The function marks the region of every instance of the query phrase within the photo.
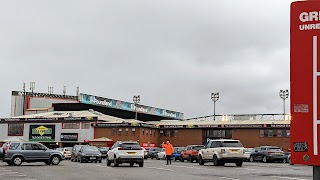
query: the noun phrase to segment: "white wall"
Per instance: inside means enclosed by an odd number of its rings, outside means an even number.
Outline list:
[[[8,124],[6,123],[1,123],[0,126],[0,141],[6,140],[6,139],[14,137],[23,138],[23,139],[28,141],[29,139],[29,131],[30,125],[39,125],[37,126],[44,125],[55,125],[55,142],[61,142],[60,137],[61,133],[78,133],[78,142],[84,142],[85,139],[89,139],[89,140],[94,138],[94,129],[91,125],[89,129],[62,129],[62,123],[24,123],[24,135],[22,136],[8,136]]]

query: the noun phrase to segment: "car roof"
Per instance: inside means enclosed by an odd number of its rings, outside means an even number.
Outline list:
[[[138,143],[139,144],[137,141],[116,141],[119,143]]]
[[[238,141],[240,140],[230,139],[213,139],[211,140],[209,141]]]

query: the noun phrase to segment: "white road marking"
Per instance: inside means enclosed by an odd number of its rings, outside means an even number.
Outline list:
[[[19,172],[0,172],[0,176],[2,175],[15,174]]]
[[[284,179],[297,180],[306,180],[308,179],[303,179],[290,177],[278,176],[271,176],[269,177],[275,178]]]
[[[162,168],[156,167],[146,167],[144,168],[153,169],[162,170],[169,171],[173,171],[175,170]]]
[[[184,168],[195,169],[204,170],[202,169],[215,171],[217,170],[213,169],[201,168],[188,166],[184,166],[172,165],[175,167]]]
[[[13,170],[0,169],[1,172],[8,172]]]
[[[239,180],[241,179],[237,179],[228,177],[218,177],[221,179],[234,180]]]

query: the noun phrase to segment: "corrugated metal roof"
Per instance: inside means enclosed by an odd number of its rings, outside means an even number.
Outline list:
[[[206,120],[202,121],[153,121],[148,123],[159,125],[213,125],[230,124],[290,124],[290,120],[241,120],[223,121],[215,121]]]

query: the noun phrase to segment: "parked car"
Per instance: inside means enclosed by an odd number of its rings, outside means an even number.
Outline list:
[[[249,161],[251,153],[254,151],[254,148],[245,148],[244,151],[245,161]]]
[[[147,148],[141,147],[144,153],[144,159],[148,159],[148,151],[145,149]]]
[[[181,158],[181,152],[186,148],[184,147],[174,147],[174,151],[172,155],[172,158],[174,161],[182,159]]]
[[[66,147],[64,148],[56,148],[56,150],[60,151],[63,155],[64,153],[65,159],[71,159],[71,155],[72,147]]]
[[[112,146],[111,150],[108,151],[107,159],[106,164],[107,162],[107,166],[109,166],[113,163],[114,166],[116,167],[123,163],[129,163],[132,167],[135,163],[140,165],[138,166],[143,168],[144,164],[144,153],[140,145],[137,141],[118,141]]]
[[[105,159],[107,155],[107,152],[111,149],[108,147],[99,147],[98,150],[100,151],[101,155],[102,158]]]
[[[187,160],[192,163],[194,161],[198,161],[198,154],[199,150],[203,149],[206,147],[203,145],[189,145],[181,152],[181,156],[180,161],[183,162],[185,161],[183,160]]]
[[[85,146],[89,146],[87,145],[74,145],[71,152],[71,162],[77,162],[77,159],[78,153],[81,148],[81,147]]]
[[[165,160],[166,159],[166,155],[164,150],[159,152],[158,152],[156,156],[156,159],[159,160]]]
[[[289,163],[289,161],[288,156],[292,153],[288,152],[284,152],[284,158],[282,162],[285,163]]]
[[[157,157],[157,153],[160,152],[165,151],[161,148],[150,148],[148,152],[148,153],[147,157],[153,159]]]
[[[48,165],[52,164],[53,165],[58,165],[61,161],[65,159],[65,156],[59,151],[50,149],[40,143],[36,142],[8,142],[3,145],[3,148],[0,149],[0,151],[2,155],[2,161],[7,163],[8,165],[12,165],[19,166],[24,162],[43,162]]]
[[[286,157],[284,152],[279,147],[275,146],[263,146],[255,148],[255,150],[251,153],[250,158],[250,162],[259,161],[261,161],[265,163],[269,161],[279,162],[283,162]]]
[[[214,140],[210,140],[206,146],[206,148],[204,149],[199,150],[198,157],[198,162],[200,165],[204,165],[206,161],[207,162],[212,161],[215,166],[224,166],[225,163],[235,163],[238,167],[242,166],[243,162],[245,158],[244,153],[244,148],[242,144],[239,140],[227,139],[218,139]]]
[[[93,162],[97,163],[97,162],[101,163],[102,161],[101,153],[98,149],[97,147],[93,146],[82,146],[77,155],[77,161],[81,163],[86,162]]]

